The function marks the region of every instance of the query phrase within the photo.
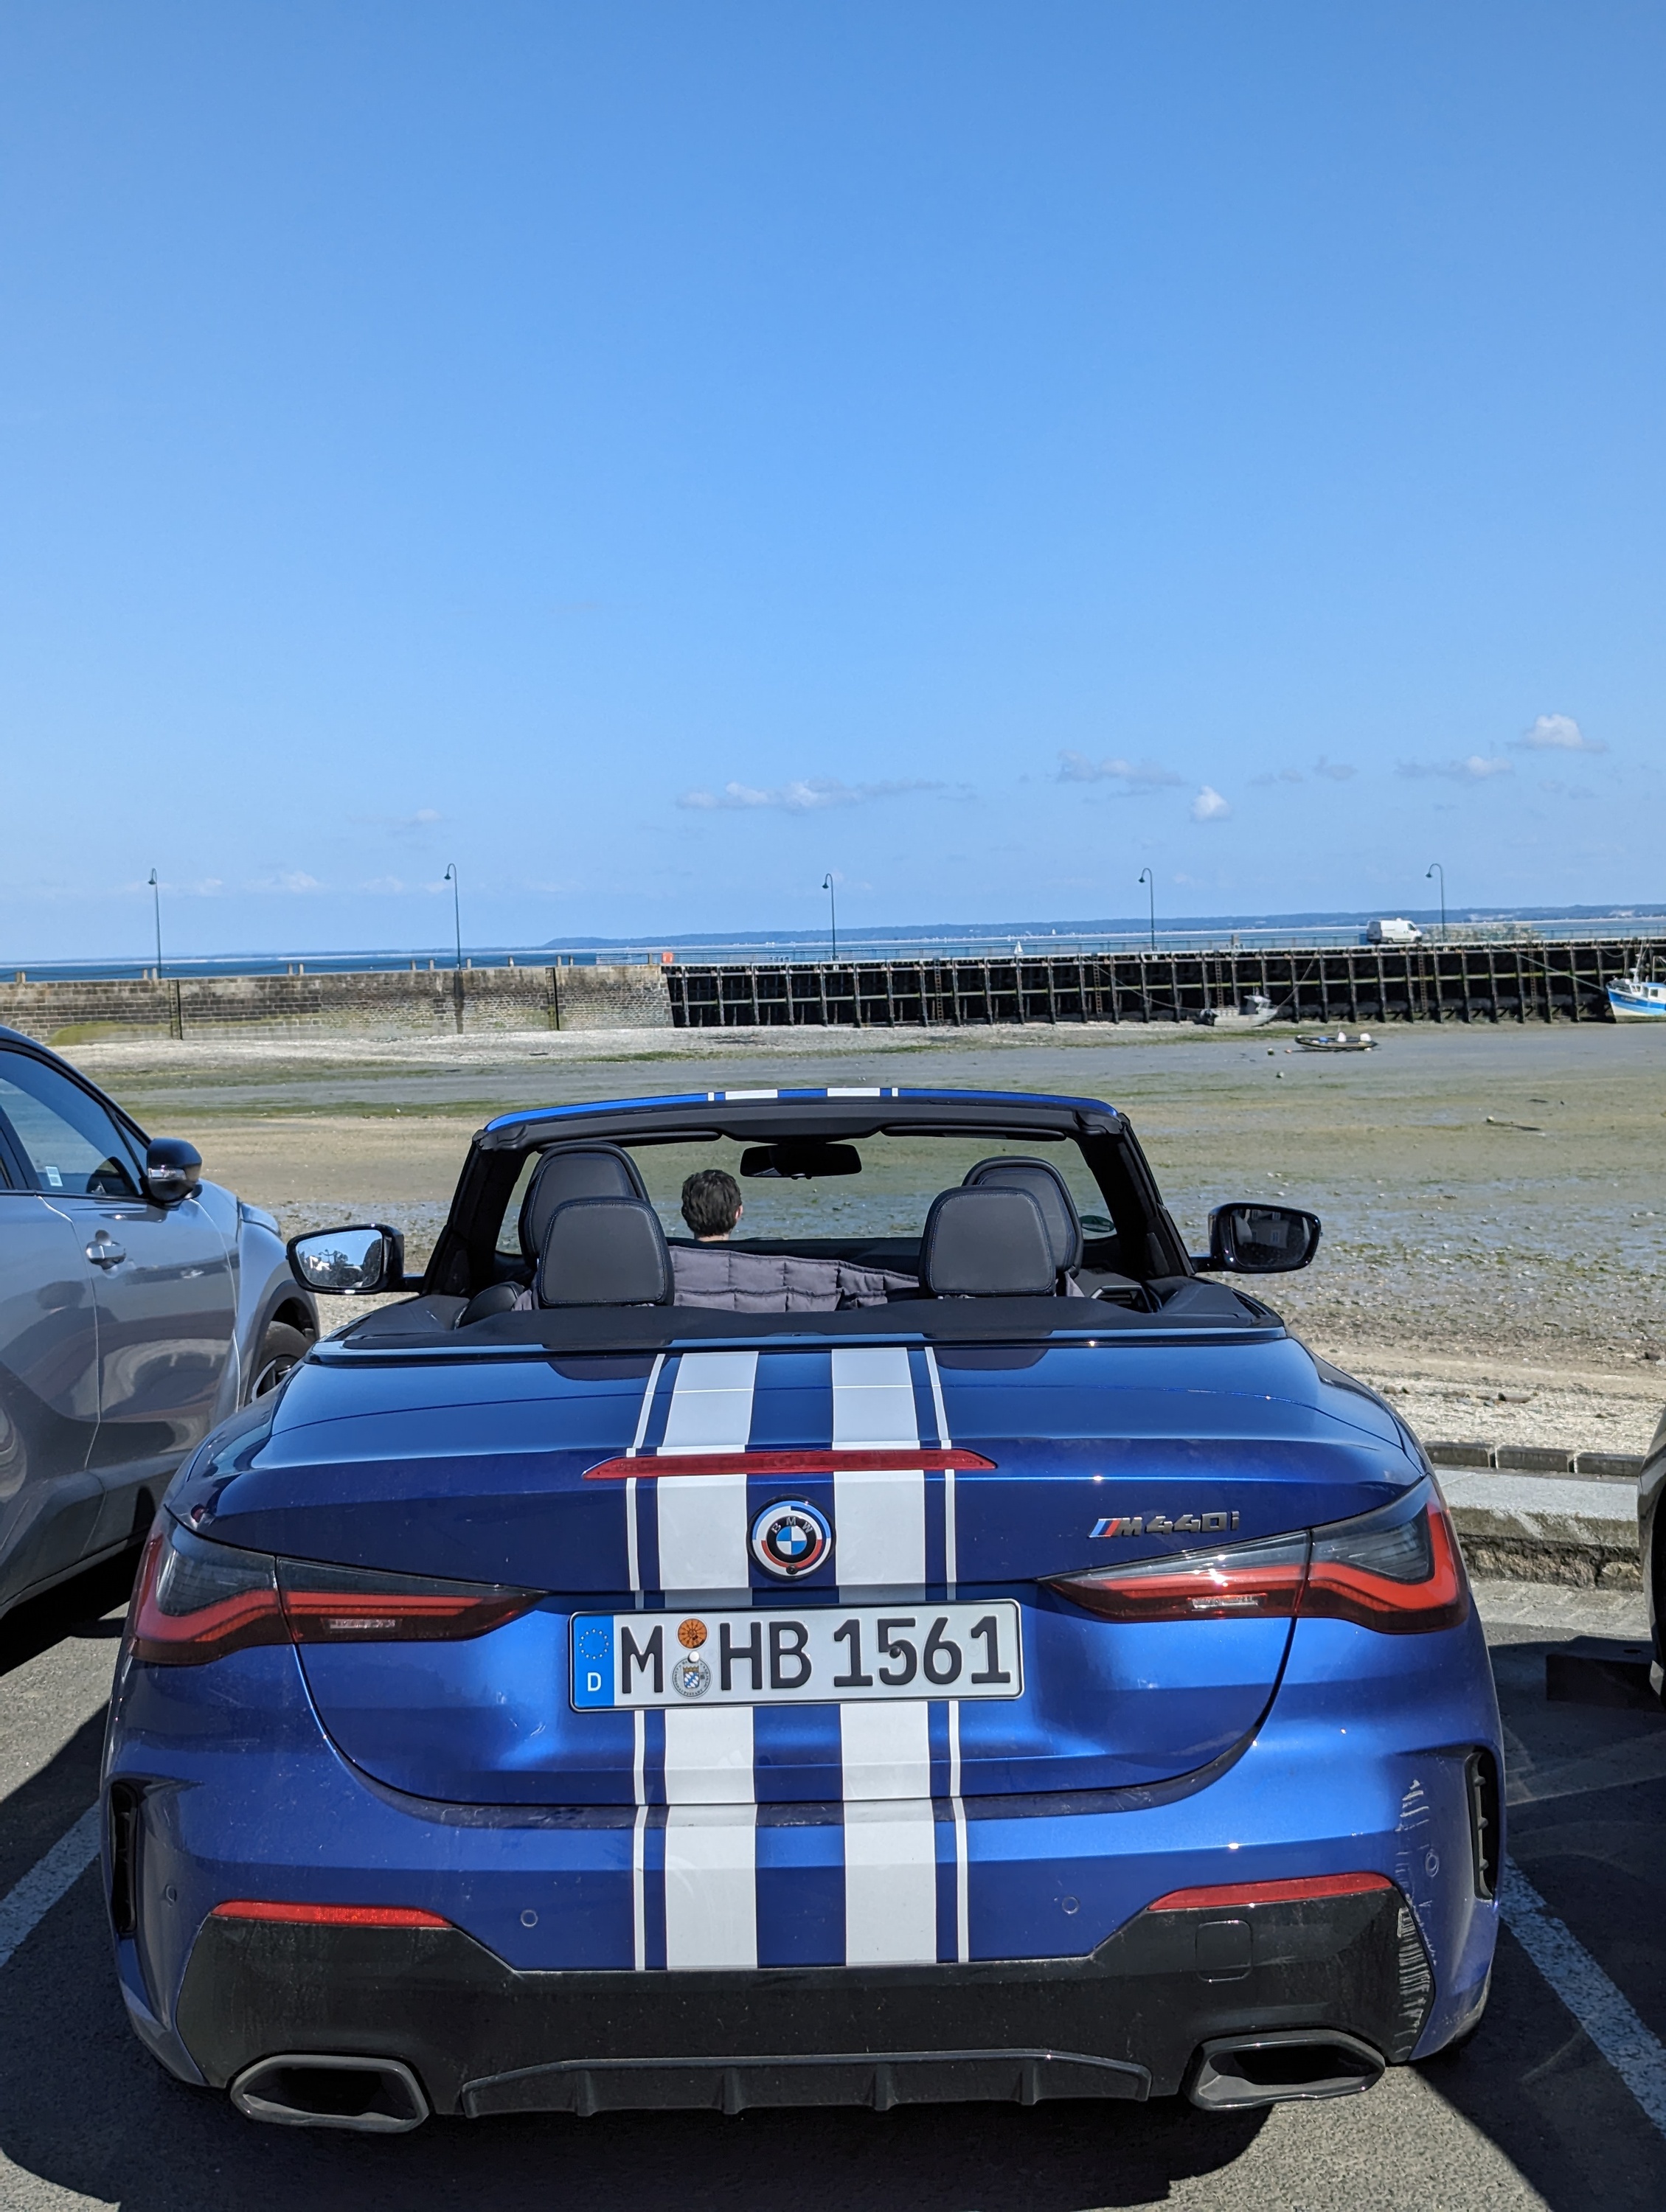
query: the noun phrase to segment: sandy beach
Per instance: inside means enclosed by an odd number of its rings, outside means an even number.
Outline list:
[[[941,1032],[593,1032],[441,1039],[307,1037],[92,1042],[71,1054],[153,1131],[192,1137],[211,1175],[277,1213],[287,1231],[355,1218],[400,1224],[419,1257],[442,1222],[470,1133],[493,1113],[541,1103],[711,1086],[878,1081],[1063,1092],[1110,1099],[1134,1121],[1184,1235],[1201,1249],[1211,1205],[1262,1194],[1310,1206],[1324,1218],[1325,1243],[1311,1271],[1267,1284],[1268,1297],[1313,1348],[1389,1391],[1424,1436],[1636,1452],[1648,1443],[1666,1392],[1666,1034],[1619,1028],[1390,1029],[1372,1054],[1328,1059],[1299,1051],[1288,1032],[1034,1029]]]

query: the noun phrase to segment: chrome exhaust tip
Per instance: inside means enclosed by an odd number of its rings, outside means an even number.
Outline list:
[[[429,2103],[413,2071],[400,2060],[313,2053],[289,2053],[264,2057],[243,2070],[230,2086],[231,2101],[243,2116],[264,2124],[386,2134],[406,2132],[420,2125],[429,2117]]]
[[[1184,2091],[1192,2104],[1206,2111],[1240,2110],[1285,2101],[1324,2099],[1363,2093],[1376,2085],[1387,2063],[1374,2047],[1343,2032],[1314,2029],[1213,2039],[1200,2047]]]

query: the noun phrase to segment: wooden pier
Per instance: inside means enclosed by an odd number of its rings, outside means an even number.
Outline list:
[[[670,966],[664,972],[675,1026],[696,1028],[774,1026],[954,1027],[1000,1024],[1192,1023],[1239,1012],[1256,993],[1271,1001],[1278,1023],[1360,1025],[1403,1022],[1610,1022],[1604,985],[1627,972],[1639,952],[1636,938],[1259,951],[1122,952],[1088,956]],[[1666,953],[1666,939],[1646,940],[1642,954]]]

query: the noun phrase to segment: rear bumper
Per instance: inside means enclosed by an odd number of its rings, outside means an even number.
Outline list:
[[[412,2069],[435,2111],[478,2118],[500,2113],[832,2105],[1094,2097],[1139,2100],[1193,2086],[1202,2045],[1323,2030],[1367,2049],[1353,2087],[1376,2078],[1369,2053],[1393,2063],[1411,2057],[1429,2014],[1435,1981],[1415,1917],[1397,1889],[1341,1898],[1237,1908],[1141,1913],[1086,1958],[861,1969],[845,1967],[660,1973],[516,1971],[460,1929],[362,1929],[210,1919],[193,1944],[175,2015],[179,2038],[206,2081],[224,2087],[255,2061],[277,2052],[394,2058]],[[1336,2092],[1314,2068],[1304,2089],[1271,2063],[1231,2102]]]

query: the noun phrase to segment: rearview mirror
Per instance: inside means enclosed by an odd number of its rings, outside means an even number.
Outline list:
[[[783,1179],[808,1179],[857,1175],[861,1171],[861,1157],[854,1145],[811,1139],[750,1146],[743,1152],[739,1169],[743,1178]]]
[[[186,1140],[161,1137],[149,1142],[144,1175],[145,1194],[155,1203],[165,1206],[179,1203],[196,1189],[200,1181],[202,1163],[200,1153]]]
[[[289,1240],[288,1249],[292,1273],[302,1285],[315,1293],[328,1295],[364,1295],[404,1289],[404,1260],[402,1234],[392,1228],[378,1224],[346,1227],[301,1235]]]
[[[1318,1216],[1292,1207],[1250,1203],[1234,1203],[1214,1209],[1210,1215],[1210,1247],[1208,1255],[1195,1257],[1193,1266],[1207,1272],[1266,1273],[1295,1271],[1309,1265],[1318,1249],[1322,1231]]]

